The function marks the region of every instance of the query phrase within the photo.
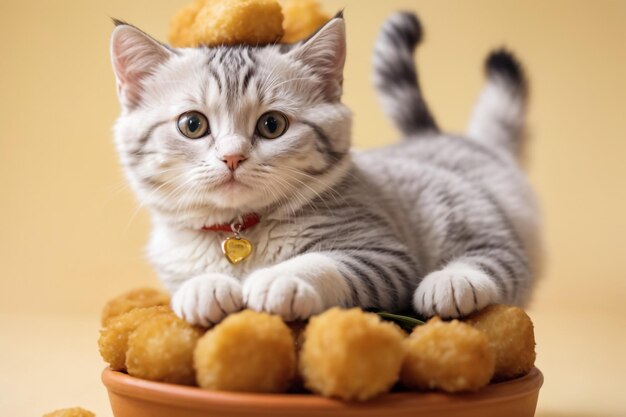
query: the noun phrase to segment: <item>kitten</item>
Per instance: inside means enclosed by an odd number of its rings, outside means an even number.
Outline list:
[[[494,51],[487,60],[487,84],[479,99],[466,139],[440,132],[419,90],[412,52],[421,37],[421,26],[413,14],[397,13],[384,25],[375,48],[375,79],[385,109],[405,135],[403,142],[383,149],[350,152],[351,112],[340,102],[346,50],[344,20],[340,13],[306,41],[291,45],[246,46],[174,49],[159,43],[131,25],[118,22],[112,36],[111,51],[122,111],[115,127],[116,144],[126,175],[142,203],[151,209],[153,227],[147,255],[172,295],[173,310],[191,323],[207,326],[218,322],[228,314],[245,308],[277,314],[287,320],[304,319],[332,306],[371,308],[397,312],[412,307],[421,315],[452,318],[466,315],[491,303],[524,304],[528,299],[537,265],[538,221],[532,193],[516,161],[521,143],[527,83],[516,60],[507,51]],[[234,266],[223,256],[221,244],[231,233],[219,230],[256,216],[261,220],[240,233],[255,246],[249,257]]]

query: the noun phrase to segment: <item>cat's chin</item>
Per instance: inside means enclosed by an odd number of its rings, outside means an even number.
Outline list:
[[[221,220],[216,222],[221,223],[233,220],[237,216],[255,212],[259,214],[265,213],[268,207],[272,206],[273,202],[267,200],[266,196],[257,192],[253,189],[245,187],[235,186],[227,190],[220,190],[214,193],[208,200],[206,205],[201,209],[197,210],[195,214],[213,219],[216,217]]]
[[[231,178],[224,182],[219,186],[218,191],[224,193],[236,193],[245,190],[249,190],[253,188],[244,182],[240,180],[231,177]]]
[[[263,198],[257,194],[259,193],[253,187],[239,180],[232,179],[222,184],[213,191],[211,200],[216,207],[222,209],[228,209],[237,210],[244,206],[250,206],[252,202],[260,201]]]

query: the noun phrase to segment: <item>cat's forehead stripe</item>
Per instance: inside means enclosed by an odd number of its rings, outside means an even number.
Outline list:
[[[243,47],[227,48],[229,47],[221,47],[216,49],[206,49],[209,55],[207,65],[209,74],[216,82],[219,94],[224,95],[227,106],[232,108],[236,103],[239,97],[245,95],[248,91],[252,79],[256,74],[256,70],[257,60],[254,53],[251,48]],[[261,99],[262,96],[259,90],[256,95]]]

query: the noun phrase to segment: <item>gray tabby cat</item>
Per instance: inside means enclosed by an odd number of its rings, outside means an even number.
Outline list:
[[[421,25],[411,13],[394,14],[383,28],[376,45],[375,80],[386,110],[406,137],[401,143],[387,148],[357,152],[350,152],[351,112],[341,103],[343,68],[346,54],[344,20],[340,13],[308,40],[289,46],[282,45],[173,49],[161,44],[134,27],[118,21],[112,37],[112,57],[122,111],[115,128],[116,143],[126,175],[143,204],[149,206],[154,224],[147,254],[173,298],[172,306],[176,313],[192,323],[208,326],[243,308],[277,314],[288,320],[303,319],[333,306],[372,308],[395,312],[412,307],[423,316],[460,317],[492,303],[524,304],[528,300],[538,260],[537,213],[530,188],[516,161],[522,138],[526,85],[519,63],[506,51],[492,52],[487,61],[487,84],[479,100],[466,138],[441,133],[420,93],[412,53],[421,36]],[[232,265],[222,254],[222,241],[235,233],[226,231],[231,225],[256,247],[242,263]],[[261,219],[257,225],[241,222],[252,215]]]

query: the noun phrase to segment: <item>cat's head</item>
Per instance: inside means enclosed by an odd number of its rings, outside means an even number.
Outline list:
[[[237,216],[252,212],[263,213],[270,210],[293,211],[324,191],[343,176],[349,165],[349,156],[351,116],[349,110],[340,102],[346,46],[344,20],[339,14],[307,40],[293,45],[243,46],[209,48],[205,47],[175,49],[161,44],[133,26],[118,22],[111,39],[111,54],[122,111],[115,128],[116,143],[125,172],[143,204],[168,221],[194,227],[232,220]]]

